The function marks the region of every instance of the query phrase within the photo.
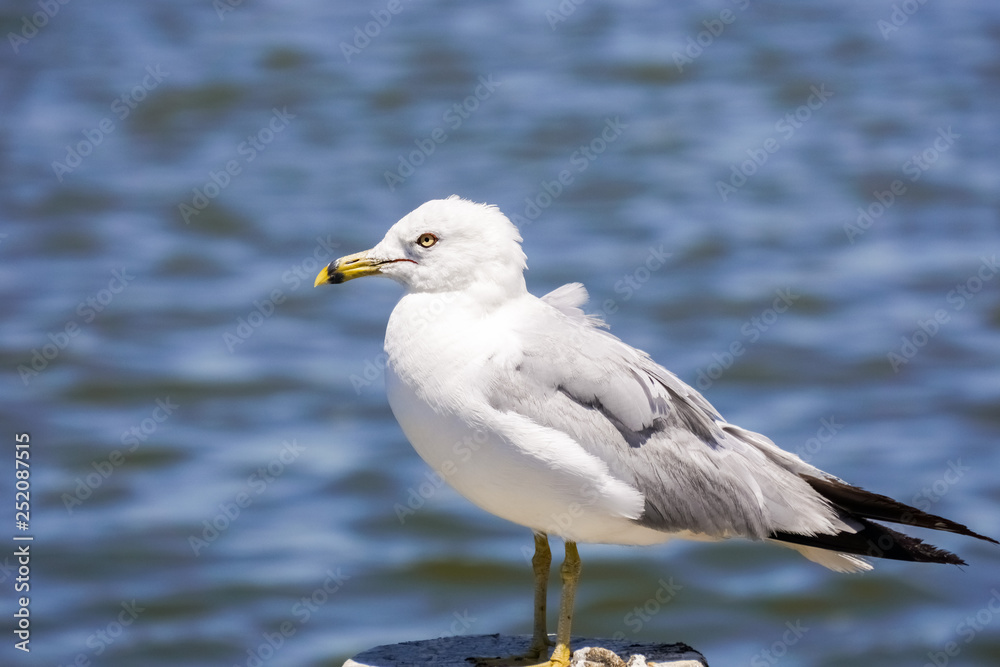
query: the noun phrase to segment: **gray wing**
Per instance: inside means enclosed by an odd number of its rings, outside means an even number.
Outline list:
[[[604,324],[579,310],[588,297],[580,284],[566,285],[543,298],[533,319],[520,325],[523,344],[518,359],[502,372],[489,399],[495,409],[514,412],[571,436],[584,450],[604,461],[613,475],[640,491],[645,498],[643,515],[633,518],[642,525],[668,532],[690,532],[712,537],[742,536],[760,540],[779,532],[811,535],[855,530],[801,475],[836,480],[781,449],[765,437],[728,424],[699,393],[648,357],[600,328]]]
[[[579,309],[588,298],[581,284],[571,284],[558,289],[538,302],[536,317],[522,324],[521,339],[524,343],[516,363],[502,370],[490,399],[495,409],[512,411],[572,437],[583,450],[604,461],[613,475],[638,490],[644,497],[643,513],[633,519],[644,526],[669,532],[686,532],[719,538],[734,536],[774,540],[796,549],[810,559],[840,572],[871,569],[857,554],[910,561],[965,564],[957,555],[875,523],[873,519],[957,533],[997,544],[995,539],[973,532],[964,525],[847,484],[775,446],[767,437],[727,423],[698,392],[633,348],[601,329],[604,323]]]

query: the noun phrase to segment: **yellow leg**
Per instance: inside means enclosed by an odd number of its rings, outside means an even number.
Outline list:
[[[582,567],[575,542],[567,541],[565,559],[560,569],[563,587],[557,631],[557,639],[555,648],[549,660],[530,667],[569,667],[572,654],[570,648],[571,627],[576,588]],[[536,574],[536,612],[535,635],[530,647],[535,648],[538,638],[539,627],[544,633],[544,594],[539,607],[538,589],[538,573],[542,562],[550,562],[551,558],[545,536],[536,535],[536,557],[532,559]],[[477,663],[495,665],[523,665],[523,657]],[[539,556],[539,546],[544,540],[545,553]],[[545,645],[540,643],[540,653],[544,651]],[[539,611],[542,617],[541,625],[539,625]]]
[[[545,654],[550,643],[547,632],[547,593],[551,562],[551,553],[548,542],[547,535],[543,533],[534,533],[535,551],[532,561],[534,577],[534,611],[533,636],[527,652],[528,657],[537,658]]]
[[[557,630],[557,637],[556,646],[549,661],[536,667],[568,667],[571,658],[570,643],[571,627],[576,588],[579,580],[582,565],[575,542],[567,541],[565,559],[560,570],[563,586]]]
[[[545,655],[552,642],[548,639],[546,618],[547,606],[547,592],[551,563],[551,552],[546,533],[534,533],[535,551],[532,561],[534,577],[534,609],[533,634],[531,642],[525,654],[506,658],[486,659],[476,659],[476,665],[480,667],[499,667],[505,665],[525,665],[536,660]]]

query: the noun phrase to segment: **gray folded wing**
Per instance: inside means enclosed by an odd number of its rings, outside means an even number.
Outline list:
[[[699,393],[640,352],[600,328],[602,323],[578,309],[587,298],[581,285],[568,285],[543,298],[536,317],[518,332],[523,342],[519,359],[501,372],[489,401],[498,410],[514,412],[572,437],[584,450],[605,462],[612,474],[640,491],[645,499],[643,515],[632,518],[642,525],[667,532],[688,532],[715,538],[737,536],[763,540],[777,532],[808,535],[849,531],[856,527],[800,476],[806,474],[823,479],[835,479],[778,448],[765,437],[728,424]]]

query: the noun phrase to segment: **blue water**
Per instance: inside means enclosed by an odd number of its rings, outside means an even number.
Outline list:
[[[451,633],[530,632],[529,532],[483,513],[427,475],[390,415],[380,373],[382,335],[399,287],[376,279],[314,291],[311,276],[332,258],[372,246],[393,222],[423,201],[452,194],[497,204],[520,223],[535,294],[581,280],[615,332],[694,384],[729,418],[847,480],[1000,536],[1000,301],[996,261],[1000,245],[1000,12],[994,3],[649,2],[513,3],[200,2],[69,2],[49,17],[34,3],[6,3],[0,13],[0,212],[4,457],[0,494],[12,522],[14,434],[31,435],[31,654],[23,654],[4,631],[5,665],[335,665],[369,646]],[[969,561],[968,568],[885,562],[863,577],[833,574],[785,549],[741,542],[633,548],[584,545],[576,632],[691,643],[714,665],[994,665],[1000,663],[1000,548],[958,536],[922,534]],[[2,613],[9,624],[15,609],[12,539],[4,538]]]

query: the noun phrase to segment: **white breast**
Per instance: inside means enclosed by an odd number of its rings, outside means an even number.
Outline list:
[[[462,495],[488,512],[537,531],[558,535],[575,541],[647,544],[665,541],[670,535],[636,525],[632,520],[642,515],[643,496],[631,486],[611,476],[605,463],[584,451],[566,434],[539,425],[521,415],[500,412],[490,407],[476,389],[476,382],[489,377],[488,363],[498,363],[497,355],[516,354],[495,339],[489,317],[470,328],[470,317],[462,316],[464,336],[455,337],[448,312],[422,321],[419,329],[406,325],[432,305],[428,295],[407,295],[393,312],[386,335],[386,391],[393,413],[417,453]],[[496,316],[511,317],[511,312]]]

